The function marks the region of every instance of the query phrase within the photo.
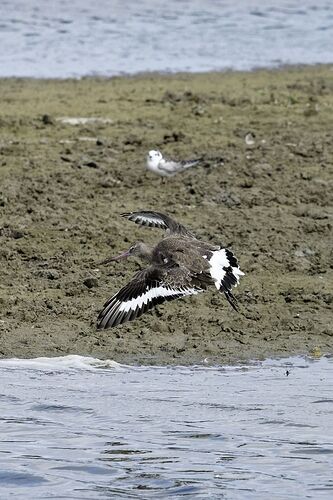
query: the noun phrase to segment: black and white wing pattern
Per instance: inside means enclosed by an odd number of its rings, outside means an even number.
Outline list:
[[[239,283],[240,276],[245,275],[240,269],[236,258],[230,250],[226,248],[222,248],[211,252],[207,252],[207,259],[210,265],[210,274],[214,281],[217,289],[224,294],[231,306],[237,311],[238,309],[236,299],[230,290]]]
[[[190,295],[196,294],[204,290],[196,285],[191,284],[190,276],[187,270],[181,270],[180,268],[170,269],[166,272],[161,269],[152,266],[137,273],[130,282],[121,289],[105,303],[103,309],[98,316],[97,325],[97,329],[104,329],[116,326],[125,322],[134,320],[155,306],[164,302]]]
[[[178,234],[189,237],[194,238],[195,236],[184,226],[180,224],[167,215],[158,212],[150,211],[138,211],[136,212],[122,213],[121,216],[126,218],[140,225],[151,227],[156,227],[161,229],[168,230],[172,234]]]

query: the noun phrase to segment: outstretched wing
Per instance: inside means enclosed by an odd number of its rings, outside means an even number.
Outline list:
[[[237,311],[238,309],[236,299],[230,290],[239,283],[240,276],[245,275],[240,269],[236,258],[230,250],[226,248],[222,248],[208,253],[208,262],[210,265],[210,274],[215,282],[215,286],[222,294],[223,292],[230,305]]]
[[[192,284],[189,272],[178,267],[166,270],[160,269],[152,266],[147,269],[139,272],[134,276],[132,280],[107,301],[98,317],[97,324],[97,329],[104,329],[116,326],[125,322],[134,320],[155,306],[164,302],[182,297],[199,293],[204,290]]]
[[[186,227],[178,223],[171,218],[167,215],[158,212],[150,211],[137,211],[139,212],[122,213],[121,216],[129,219],[137,224],[150,227],[155,227],[167,230],[171,233],[175,234],[179,234],[193,238],[195,237]]]

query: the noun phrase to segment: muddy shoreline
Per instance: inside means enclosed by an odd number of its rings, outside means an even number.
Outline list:
[[[67,80],[0,79],[2,102],[0,120],[0,252],[2,275],[0,286],[0,356],[5,357],[58,356],[68,354],[90,355],[132,364],[156,364],[227,363],[276,356],[329,353],[333,351],[332,305],[333,301],[332,206],[333,178],[333,66],[316,66],[244,73],[157,75],[142,75],[127,78]],[[169,303],[133,322],[105,331],[95,331],[96,317],[106,299],[125,283],[141,265],[135,260],[102,267],[99,262],[139,239],[154,242],[161,236],[158,230],[140,228],[118,216],[122,211],[153,209],[169,213],[204,239],[229,246],[235,252],[246,275],[235,292],[241,311],[237,315],[215,291]],[[167,156],[186,158],[203,156],[202,164],[162,184],[160,179],[145,171],[144,159],[148,149],[159,149]],[[75,124],[66,118],[88,118]],[[254,141],[244,140],[250,131]]]

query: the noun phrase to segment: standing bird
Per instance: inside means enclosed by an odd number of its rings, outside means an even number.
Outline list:
[[[197,165],[200,161],[200,159],[193,160],[187,161],[177,161],[164,159],[161,152],[154,150],[150,150],[147,156],[147,160],[146,165],[148,170],[159,175],[163,177],[170,177],[175,175],[180,172],[182,172],[188,168]]]
[[[97,324],[97,329],[103,329],[115,326],[135,319],[155,306],[164,302],[205,291],[209,285],[215,285],[218,291],[224,294],[230,305],[237,311],[236,299],[231,292],[232,287],[238,285],[239,279],[244,273],[239,269],[237,259],[229,249],[198,240],[188,229],[168,216],[158,212],[148,211],[140,211],[120,214],[124,217],[140,225],[160,228],[166,230],[166,235],[153,249],[142,242],[136,243],[123,253],[104,262],[105,263],[134,255],[148,262],[148,267],[136,273],[130,282],[122,288],[106,302],[98,317]]]

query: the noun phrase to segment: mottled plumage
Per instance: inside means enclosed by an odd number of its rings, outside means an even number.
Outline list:
[[[134,245],[127,251],[109,261],[136,255],[149,262],[149,267],[135,274],[132,280],[107,301],[99,315],[97,325],[99,329],[112,327],[125,322],[133,320],[153,307],[166,301],[202,292],[209,286],[214,284],[219,291],[223,293],[232,307],[237,311],[236,300],[231,292],[231,288],[237,285],[240,276],[244,274],[239,268],[237,260],[230,250],[223,248],[198,240],[189,230],[166,215],[156,212],[144,211],[121,214],[137,224],[165,229],[166,235],[155,247],[151,248],[141,242]]]

